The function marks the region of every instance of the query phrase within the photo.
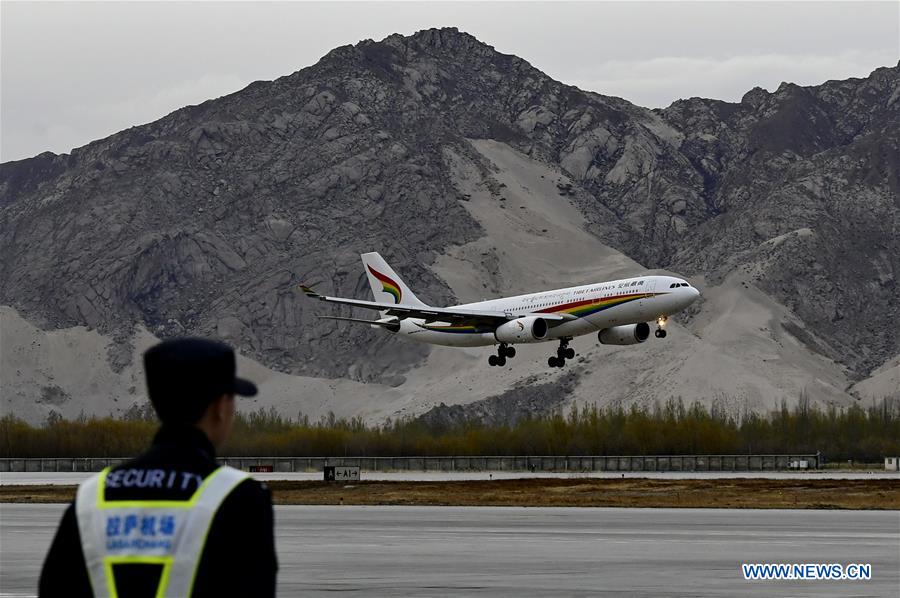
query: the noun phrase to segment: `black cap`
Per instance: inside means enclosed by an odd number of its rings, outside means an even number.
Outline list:
[[[170,423],[178,422],[193,423],[199,420],[209,403],[224,394],[255,396],[258,390],[254,384],[235,375],[236,363],[234,351],[224,343],[198,338],[178,338],[164,341],[145,352],[144,362],[149,398],[161,420]]]

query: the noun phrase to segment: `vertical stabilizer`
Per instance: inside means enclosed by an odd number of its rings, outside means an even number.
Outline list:
[[[361,255],[368,279],[375,301],[414,306],[427,306],[419,300],[404,282],[397,274],[377,252],[372,252]]]

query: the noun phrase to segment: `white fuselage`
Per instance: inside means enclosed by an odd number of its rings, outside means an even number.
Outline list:
[[[510,314],[514,317],[529,315],[552,314],[575,317],[561,323],[553,323],[543,342],[579,336],[618,326],[662,319],[686,308],[699,296],[699,292],[682,279],[666,276],[642,276],[637,277],[454,306],[447,309],[499,311]],[[402,320],[398,334],[419,342],[438,345],[470,347],[495,345],[499,342],[493,330],[479,329],[474,326],[454,325],[444,322],[427,322],[423,319],[407,318]]]

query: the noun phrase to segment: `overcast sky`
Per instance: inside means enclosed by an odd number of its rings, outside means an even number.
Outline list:
[[[772,91],[784,80],[810,86],[831,79],[865,76],[879,66],[895,66],[900,58],[900,2],[797,3],[665,2],[541,2],[521,3],[405,2],[255,3],[219,2],[82,3],[0,2],[0,102],[0,162],[25,158],[47,150],[62,153],[131,126],[152,121],[180,107],[236,91],[256,80],[270,80],[310,65],[334,47],[430,27],[455,26],[502,51],[520,56],[558,80],[600,93],[619,96],[646,107],[664,107],[679,98],[697,96],[735,101],[756,85]]]

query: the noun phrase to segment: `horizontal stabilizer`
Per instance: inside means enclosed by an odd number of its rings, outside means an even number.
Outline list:
[[[300,283],[299,287],[301,291],[309,297],[314,298],[318,298],[322,296],[314,291],[311,287],[301,284]]]
[[[324,319],[343,321],[366,324],[388,328],[398,328],[399,326],[397,321],[388,322],[344,317],[332,316],[318,316],[319,318]]]

